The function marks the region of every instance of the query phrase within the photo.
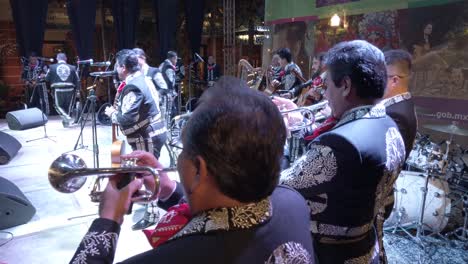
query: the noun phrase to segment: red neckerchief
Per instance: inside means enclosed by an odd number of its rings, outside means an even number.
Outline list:
[[[283,78],[281,77],[285,76],[285,71],[283,70],[282,69],[279,73],[279,78]]]
[[[123,88],[125,87],[126,83],[124,80],[119,86],[117,90],[117,94],[118,93],[122,92]]]
[[[170,207],[168,210],[161,218],[154,230],[143,230],[143,231],[152,247],[155,248],[165,242],[178,232],[189,222],[192,217],[190,211],[189,205],[187,203],[183,203]]]
[[[313,86],[315,87],[319,87],[323,85],[323,79],[319,76],[317,76],[313,81]]]
[[[210,71],[214,69],[215,68],[215,64],[211,64],[213,65],[208,65],[208,70]]]
[[[338,121],[339,120],[332,116],[327,119],[318,127],[314,130],[313,134],[305,137],[303,138],[307,141],[311,141],[313,140],[322,134],[330,130],[335,126]]]

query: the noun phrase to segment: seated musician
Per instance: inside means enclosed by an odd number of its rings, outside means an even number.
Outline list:
[[[312,70],[312,75],[310,80],[302,84],[294,86],[289,92],[286,98],[295,98],[301,95],[304,96],[298,103],[301,106],[308,105],[312,105],[317,103],[323,100],[324,88],[323,89],[326,70],[324,60],[326,53],[322,52],[315,55],[313,59]],[[308,89],[307,93],[303,93],[304,89]]]
[[[314,263],[314,253],[310,234],[306,231],[308,227],[308,210],[304,200],[298,193],[288,187],[278,186],[280,161],[285,136],[285,127],[281,115],[276,107],[266,95],[248,88],[246,84],[231,77],[223,77],[210,89],[203,94],[196,109],[192,114],[183,132],[182,139],[184,148],[178,159],[178,171],[182,183],[171,181],[165,173],[160,173],[161,188],[159,194],[159,205],[164,208],[177,204],[185,193],[193,217],[184,228],[167,241],[156,248],[128,259],[125,263]],[[116,189],[117,176],[111,180],[104,193],[99,212],[100,217],[93,222],[88,233],[81,242],[72,260],[79,260],[85,263],[112,263],[124,213],[128,210],[132,194],[144,184],[151,187],[151,177],[135,180],[121,190]],[[147,165],[156,168],[163,167],[151,154],[144,152],[136,152],[126,156],[138,158],[138,165]]]
[[[271,84],[273,86],[278,90],[279,89],[285,91],[289,91],[296,86],[301,84],[300,78],[302,77],[302,73],[298,65],[292,61],[292,57],[291,52],[289,48],[283,48],[276,51],[280,59],[279,61],[282,68],[282,72],[280,72],[278,79],[274,79]]]

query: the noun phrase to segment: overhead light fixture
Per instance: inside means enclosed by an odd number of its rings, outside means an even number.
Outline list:
[[[331,18],[330,21],[330,25],[333,27],[338,27],[340,24],[340,20],[341,20],[339,16],[335,13]]]

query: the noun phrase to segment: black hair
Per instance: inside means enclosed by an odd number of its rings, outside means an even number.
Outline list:
[[[246,83],[236,78],[223,76],[218,81],[215,86],[205,91],[198,103],[197,107],[184,128],[182,135],[184,150],[192,160],[198,155],[204,158],[209,172],[213,177],[220,191],[227,196],[241,202],[253,202],[261,200],[271,194],[278,183],[280,171],[280,162],[286,137],[286,128],[281,114],[269,97],[258,91],[249,88]]]
[[[174,51],[168,51],[167,55],[167,59],[171,59],[172,58],[177,57],[177,53]]]
[[[402,64],[400,63],[406,64],[408,71],[411,71],[412,67],[412,58],[411,54],[404,50],[398,49],[396,50],[389,50],[385,52],[384,53],[386,65],[391,65]]]
[[[385,60],[382,51],[373,45],[363,40],[353,40],[355,41],[342,42],[331,48],[327,53],[325,64],[328,68],[331,78],[336,86],[341,86],[341,83],[346,76],[350,77],[351,84],[356,90],[357,96],[363,99],[375,99],[382,98],[385,90],[387,79]]]
[[[289,48],[282,48],[280,49],[276,52],[279,56],[280,58],[285,59],[289,63],[292,61],[292,57],[291,52]]]
[[[146,55],[143,49],[139,48],[135,48],[131,50],[137,55],[137,56],[146,60]]]
[[[121,65],[125,66],[125,67],[131,74],[140,70],[140,67],[138,62],[138,58],[136,54],[136,53],[129,49],[123,49],[116,53],[116,59],[118,64]]]

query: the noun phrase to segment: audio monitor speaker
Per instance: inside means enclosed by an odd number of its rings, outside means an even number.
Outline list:
[[[4,178],[0,177],[0,230],[23,224],[28,222],[34,215],[36,211],[35,207],[31,203],[16,185]]]
[[[40,109],[36,108],[31,108],[27,109],[8,112],[6,115],[8,125],[11,130],[25,130],[45,125],[47,122],[47,117]]]
[[[17,153],[22,146],[21,143],[12,136],[4,132],[0,131],[0,165],[3,165],[8,163]]]

